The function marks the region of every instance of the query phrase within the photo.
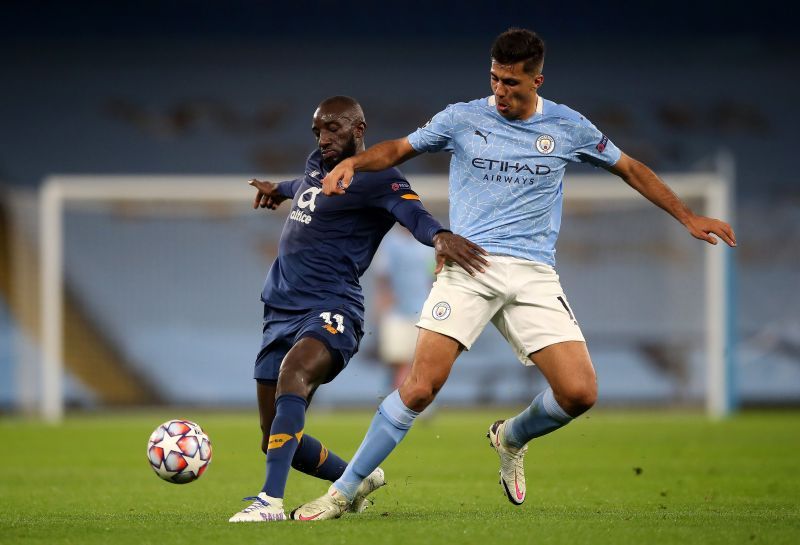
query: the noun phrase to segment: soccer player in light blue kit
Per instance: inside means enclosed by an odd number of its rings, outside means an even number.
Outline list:
[[[561,428],[594,405],[597,395],[596,376],[583,336],[555,272],[555,243],[561,224],[563,170],[570,162],[587,162],[607,169],[684,225],[692,236],[716,245],[715,235],[735,247],[735,235],[727,222],[694,214],[648,167],[625,154],[580,113],[538,96],[543,80],[544,43],[534,32],[512,28],[497,37],[491,50],[491,97],[448,106],[425,126],[405,138],[383,142],[339,164],[322,182],[325,194],[345,193],[356,171],[382,170],[425,152],[448,151],[452,154],[449,183],[451,229],[489,251],[488,266],[473,275],[455,265],[446,266],[439,274],[417,324],[420,329],[413,367],[405,383],[382,402],[362,443],[343,474],[322,497],[298,508],[294,513],[318,519],[338,517],[347,509],[361,481],[388,456],[445,383],[458,354],[470,347],[490,319],[509,342],[524,365],[537,364],[549,385],[524,411],[510,419],[495,421],[487,434],[500,459],[500,482],[510,502],[519,506],[526,494],[523,463],[528,441]]]
[[[392,229],[386,235],[372,265],[377,277],[378,294],[376,298],[379,315],[378,353],[381,360],[390,370],[391,389],[397,388],[402,384],[411,368],[418,331],[416,327],[423,304],[427,297],[434,279],[435,262],[434,255],[426,246],[419,244],[401,229]],[[430,417],[430,409],[425,414]]]

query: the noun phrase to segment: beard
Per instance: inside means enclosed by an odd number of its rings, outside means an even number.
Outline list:
[[[350,139],[343,145],[341,151],[336,158],[328,160],[323,159],[323,163],[328,171],[332,170],[339,162],[356,154],[357,148],[357,143],[355,137],[351,135]]]

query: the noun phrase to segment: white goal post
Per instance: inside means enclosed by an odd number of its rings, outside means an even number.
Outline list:
[[[39,407],[40,414],[46,421],[59,422],[64,415],[64,239],[64,219],[67,206],[74,203],[99,202],[226,202],[239,203],[252,201],[253,191],[243,183],[245,176],[58,175],[45,179],[40,191],[39,241],[41,281],[41,347]],[[705,402],[707,414],[713,417],[723,417],[733,410],[732,359],[733,319],[730,252],[723,242],[715,246],[704,244],[705,268],[705,349],[706,367]],[[703,214],[733,222],[733,166],[729,161],[722,164],[721,172],[704,174],[672,174],[663,177],[681,198],[703,201]],[[644,200],[641,196],[615,177],[603,173],[568,175],[565,180],[565,202],[586,201],[595,202]],[[447,201],[447,176],[412,176],[414,188],[426,200]],[[268,179],[290,179],[294,176],[272,176]]]

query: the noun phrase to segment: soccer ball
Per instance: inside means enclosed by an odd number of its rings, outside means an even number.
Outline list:
[[[152,468],[159,477],[169,482],[177,484],[185,484],[196,480],[205,472],[212,457],[212,446],[208,437],[196,423],[186,420],[170,420],[160,425],[154,430],[149,439],[147,449],[147,457]]]

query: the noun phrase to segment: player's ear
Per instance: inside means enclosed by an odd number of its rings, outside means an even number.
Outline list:
[[[367,126],[365,121],[360,121],[355,125],[353,133],[356,138],[363,138]]]
[[[539,74],[533,78],[534,88],[537,89],[542,85],[544,81],[544,77],[543,74]]]

